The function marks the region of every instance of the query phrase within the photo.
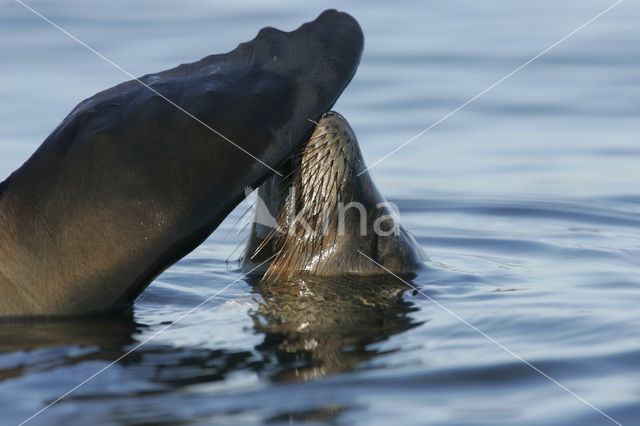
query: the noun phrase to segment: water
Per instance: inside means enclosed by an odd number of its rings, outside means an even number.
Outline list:
[[[626,1],[375,167],[372,171],[383,194],[400,207],[401,220],[415,235],[433,262],[411,282],[432,300],[410,290],[394,300],[402,282],[376,283],[373,308],[357,296],[338,300],[305,298],[300,320],[310,319],[304,330],[260,318],[260,305],[280,307],[295,302],[243,279],[236,263],[226,261],[243,238],[234,225],[246,205],[236,210],[206,242],[159,277],[138,300],[132,312],[80,321],[10,323],[0,325],[0,417],[3,423],[16,424],[142,342],[213,294],[220,294],[32,420],[32,424],[286,423],[293,421],[377,424],[612,424],[608,419],[559,384],[623,424],[637,424],[640,417],[640,320],[639,316],[640,198],[640,120],[640,6]],[[358,135],[365,158],[371,164],[612,4],[608,1],[470,2],[350,2],[292,6],[285,3],[170,1],[84,3],[35,1],[30,5],[132,73],[140,75],[231,49],[267,25],[291,30],[331,6],[350,12],[360,21],[367,39],[361,67],[334,109],[345,115]],[[79,100],[128,78],[14,2],[0,4],[0,176],[17,168]],[[517,354],[560,384],[551,381],[513,355]],[[332,289],[321,283],[311,289],[316,295]]]

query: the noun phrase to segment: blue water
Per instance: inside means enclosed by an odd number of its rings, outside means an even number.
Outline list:
[[[381,192],[400,207],[400,218],[432,259],[411,283],[426,295],[408,290],[385,314],[360,305],[315,304],[309,308],[328,315],[309,316],[306,331],[274,332],[257,321],[265,296],[243,277],[235,260],[245,235],[235,223],[250,203],[244,202],[206,242],[159,277],[138,300],[132,312],[88,320],[0,324],[0,424],[18,424],[218,291],[222,293],[33,419],[30,424],[131,424],[324,422],[350,424],[614,424],[594,407],[623,424],[640,424],[640,93],[640,5],[627,0],[372,169]],[[232,49],[267,24],[290,31],[328,7],[337,7],[357,17],[365,32],[365,51],[356,76],[334,108],[350,120],[370,165],[611,5],[613,1],[545,1],[353,2],[304,4],[280,2],[138,1],[85,2],[33,1],[28,4],[136,76]],[[15,2],[0,3],[0,176],[5,177],[22,163],[79,100],[129,78]],[[338,307],[349,321],[339,328],[329,324]]]

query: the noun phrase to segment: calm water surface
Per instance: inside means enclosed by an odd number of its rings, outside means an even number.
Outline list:
[[[32,420],[32,424],[286,423],[293,421],[374,424],[613,424],[605,416],[506,351],[505,347],[622,424],[640,424],[640,76],[640,5],[627,0],[373,169],[380,191],[399,206],[402,223],[413,232],[433,261],[411,281],[433,301],[391,279],[365,283],[311,282],[304,288],[271,289],[243,279],[236,260],[245,235],[237,222],[250,203],[245,201],[205,243],[155,280],[130,312],[78,321],[0,323],[0,423],[17,424],[218,291],[222,293]],[[30,5],[135,75],[157,71],[213,53],[228,51],[267,25],[290,30],[331,6],[353,13],[364,29],[366,44],[359,72],[334,108],[350,119],[369,165],[608,7],[614,1],[444,2],[349,2],[291,6],[284,2],[114,1],[106,3],[37,0]],[[3,178],[22,163],[79,100],[129,78],[17,4],[7,0],[0,4],[0,170]],[[488,335],[494,342],[465,324],[462,319]]]

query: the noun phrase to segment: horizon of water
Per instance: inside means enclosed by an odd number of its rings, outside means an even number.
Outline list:
[[[406,289],[401,282],[371,284],[383,312],[360,304],[361,296],[336,301],[332,290],[349,282],[308,283],[314,297],[301,299],[305,310],[315,315],[305,331],[283,328],[273,311],[296,301],[242,277],[235,259],[244,237],[235,224],[249,204],[244,201],[203,244],[156,279],[127,313],[78,321],[0,323],[0,419],[8,424],[19,423],[216,292],[221,294],[32,420],[32,424],[66,424],[287,423],[291,421],[376,424],[613,424],[588,403],[625,425],[640,419],[640,319],[638,313],[640,238],[640,102],[640,5],[625,1],[370,170],[383,194],[400,208],[400,218],[432,260],[410,283],[427,296],[407,290],[399,301],[391,297]],[[290,31],[330,6],[350,13],[362,24],[366,48],[356,76],[333,108],[349,119],[370,165],[613,4],[605,1],[475,2],[354,2],[302,4],[243,2],[160,1],[85,3],[64,0],[27,2],[38,11],[136,76],[230,50],[268,25]],[[15,2],[0,2],[0,177],[18,168],[80,100],[129,78]],[[585,400],[581,400],[532,368],[531,364]]]

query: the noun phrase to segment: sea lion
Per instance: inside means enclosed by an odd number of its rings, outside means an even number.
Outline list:
[[[252,270],[263,263],[263,279],[270,281],[282,279],[287,280],[308,276],[378,275],[386,273],[372,259],[394,273],[402,274],[414,272],[427,258],[415,239],[398,223],[389,205],[377,189],[366,167],[354,132],[344,117],[332,110],[322,116],[309,140],[293,153],[284,168],[289,174],[285,177],[274,175],[260,186],[255,217],[242,263],[245,270]],[[264,218],[274,218],[271,224]]]
[[[243,188],[260,183],[312,132],[312,121],[331,107],[355,73],[363,46],[363,33],[352,16],[332,10],[289,33],[264,27],[254,39],[225,54],[208,56],[202,60],[139,78],[160,95],[136,81],[126,82],[88,98],[77,106],[19,169],[0,185],[0,315],[4,317],[34,315],[79,315],[128,305],[161,272],[201,243],[243,197]],[[167,98],[238,145],[241,150],[162,98]]]

